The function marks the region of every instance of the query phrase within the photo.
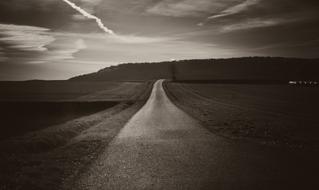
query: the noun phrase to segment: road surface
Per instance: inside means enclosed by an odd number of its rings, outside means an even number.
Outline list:
[[[258,145],[251,143],[228,140],[214,135],[204,128],[194,119],[175,106],[167,97],[162,86],[162,80],[155,83],[150,97],[144,107],[135,114],[100,156],[78,180],[73,186],[74,189],[105,189],[109,190],[116,189],[163,189],[167,190],[188,189],[277,189],[311,188],[316,186],[314,179],[318,171],[318,166],[310,163],[316,162],[315,157],[307,155],[313,153],[296,153],[289,150]]]

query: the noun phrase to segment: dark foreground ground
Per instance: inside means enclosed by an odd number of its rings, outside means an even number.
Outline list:
[[[87,165],[99,155],[101,150],[107,145],[124,125],[144,103],[147,99],[152,85],[152,82],[73,82],[63,81],[53,82],[36,81],[34,82],[0,82],[1,118],[0,123],[2,134],[0,142],[0,189],[60,189],[65,181],[71,180],[86,169]]]
[[[119,103],[119,102],[112,101],[104,102],[0,102],[0,129],[1,131],[0,136],[0,140],[15,136],[18,136],[31,131],[47,128],[49,126],[60,124],[68,121],[98,112],[104,110],[113,106]]]
[[[214,133],[230,138],[254,140],[263,143],[278,145],[286,145],[297,148],[304,148],[319,149],[319,120],[318,116],[319,110],[319,88],[312,86],[307,87],[287,85],[285,84],[273,85],[261,84],[257,85],[251,84],[226,84],[192,83],[179,83],[167,82],[165,86],[169,96],[176,104],[188,113],[201,121],[208,129]]]
[[[138,95],[143,88],[143,82],[86,82],[64,81],[27,81],[23,82],[0,82],[0,131],[1,129],[0,140],[10,137],[18,136],[28,132],[63,123],[77,118],[95,113],[111,107],[124,101],[134,101],[136,94]]]

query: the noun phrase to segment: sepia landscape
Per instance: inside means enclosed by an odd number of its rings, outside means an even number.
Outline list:
[[[215,0],[160,0],[156,1],[142,0],[131,1],[99,0],[56,0],[23,2],[19,0],[0,2],[0,189],[65,190],[124,189],[131,190],[150,189],[216,189],[225,190],[318,189],[319,153],[319,45],[317,37],[319,17],[317,11],[319,4],[314,1],[304,2],[300,1],[230,0],[225,1]]]

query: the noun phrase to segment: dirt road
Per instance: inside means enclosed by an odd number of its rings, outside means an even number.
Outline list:
[[[75,189],[175,189],[275,189],[314,188],[316,184],[315,177],[319,167],[312,152],[295,152],[290,150],[258,145],[252,143],[232,141],[216,136],[204,128],[195,120],[174,105],[167,97],[162,86],[162,80],[155,82],[150,98],[144,106],[125,126],[96,161],[86,170],[72,186]]]

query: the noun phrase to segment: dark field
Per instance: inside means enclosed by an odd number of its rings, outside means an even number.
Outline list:
[[[130,118],[139,110],[148,98],[152,88],[152,82],[118,82],[114,83],[104,82],[64,82],[22,82],[0,83],[2,86],[1,91],[7,93],[0,95],[3,101],[4,96],[8,101],[0,103],[1,128],[2,132],[0,142],[0,189],[62,189],[65,183],[75,180],[106,147]],[[11,138],[2,138],[5,136],[11,136]],[[28,97],[27,101],[24,96]]]
[[[109,101],[110,99],[125,100],[132,97],[136,89],[140,88],[144,84],[141,82],[89,82],[67,81],[26,81],[24,82],[0,82],[0,100],[3,101],[75,101],[79,99],[82,101],[94,101],[95,99]],[[102,96],[100,94],[103,92]]]
[[[119,84],[115,83],[99,82],[100,83],[82,82],[55,81],[28,81],[24,82],[0,82],[0,99],[3,101],[13,101],[11,100],[20,101],[58,101],[73,100],[81,96],[94,92],[102,90],[109,89],[116,87]]]
[[[21,135],[27,132],[45,128],[54,125],[60,124],[83,116],[88,115],[104,110],[124,101],[134,101],[137,92],[142,91],[145,86],[142,82],[86,82],[64,81],[28,81],[24,82],[0,82],[0,123],[1,129],[0,140],[9,137]]]
[[[319,110],[319,88],[313,87],[306,87],[283,85],[262,85],[228,84],[202,84],[170,83],[166,83],[166,88],[171,99],[187,112],[202,121],[207,128],[214,132],[231,138],[252,139],[260,142],[274,144],[286,144],[300,147],[307,146],[319,146],[319,120],[318,116]]]
[[[0,136],[0,140],[8,137],[21,135],[27,132],[48,127],[49,126],[58,124],[83,116],[95,113],[116,105],[119,102],[0,102],[0,128],[1,132]]]

